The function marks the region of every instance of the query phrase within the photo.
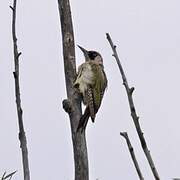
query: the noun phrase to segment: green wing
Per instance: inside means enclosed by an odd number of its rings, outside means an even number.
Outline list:
[[[101,104],[105,89],[106,89],[107,85],[107,80],[103,67],[99,65],[95,64],[92,65],[92,70],[94,74],[93,85],[92,89],[93,89],[94,104],[96,112],[97,112]]]

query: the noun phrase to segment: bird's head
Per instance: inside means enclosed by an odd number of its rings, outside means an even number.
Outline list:
[[[100,64],[103,64],[103,60],[101,55],[99,55],[101,54],[95,51],[89,50],[91,51],[89,51],[78,45],[78,46],[81,50],[83,53],[85,57],[85,61],[91,61],[89,60],[95,61]]]

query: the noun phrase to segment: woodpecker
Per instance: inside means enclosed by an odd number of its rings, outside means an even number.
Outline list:
[[[84,129],[85,130],[89,117],[90,117],[93,123],[95,120],[96,114],[98,110],[100,107],[105,90],[107,86],[107,79],[106,75],[104,71],[103,60],[102,56],[97,52],[95,51],[88,51],[82,47],[78,46],[82,51],[85,57],[85,62],[79,66],[78,71],[77,77],[74,83],[74,87],[78,89],[78,90],[82,96],[82,99],[83,103],[86,107],[84,113],[80,119],[77,131],[81,128],[81,133]]]

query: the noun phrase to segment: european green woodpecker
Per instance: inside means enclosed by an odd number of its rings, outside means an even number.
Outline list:
[[[74,87],[78,89],[82,97],[83,102],[86,107],[84,113],[80,119],[79,124],[77,130],[81,129],[82,127],[81,131],[85,130],[89,118],[90,116],[93,123],[95,121],[95,117],[97,112],[100,107],[105,90],[107,86],[107,80],[105,72],[104,73],[103,61],[102,57],[98,52],[94,51],[88,51],[83,48],[79,46],[78,46],[82,51],[84,54],[85,58],[85,62],[79,66],[78,71],[77,77],[74,83]]]

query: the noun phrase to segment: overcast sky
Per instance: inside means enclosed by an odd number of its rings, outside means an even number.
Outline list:
[[[134,147],[136,155],[143,173],[145,180],[152,180],[153,176],[142,150],[130,114],[126,95],[116,62],[113,58],[111,49],[105,36],[106,31],[110,33],[122,59],[122,63],[130,85],[135,86],[134,99],[141,125],[155,164],[162,180],[167,180],[176,177],[180,177],[180,171],[179,167],[180,161],[180,135],[179,131],[180,121],[179,113],[180,91],[180,20],[180,0],[153,0],[149,1],[137,0],[113,0],[109,1],[97,0],[75,0],[71,2],[75,39],[75,43],[92,50],[96,50],[102,54],[109,83],[103,102],[94,125],[90,121],[87,128],[87,135],[90,175],[90,180],[104,180],[121,179],[134,180],[138,178],[124,139],[119,135],[119,131],[127,131]],[[28,145],[31,175],[31,180],[72,180],[74,172],[72,146],[68,115],[62,109],[61,102],[66,97],[62,53],[60,25],[57,1],[40,0],[18,1],[17,8],[17,33],[19,49],[22,53],[20,60],[21,94],[24,121]],[[10,172],[18,170],[13,180],[23,180],[21,157],[21,152],[19,146],[17,117],[15,104],[13,71],[14,67],[13,61],[11,27],[11,11],[9,7],[12,3],[11,1],[1,0],[0,5],[0,118],[1,125],[0,136],[0,176],[5,171]],[[83,62],[83,55],[76,46],[77,65]]]

